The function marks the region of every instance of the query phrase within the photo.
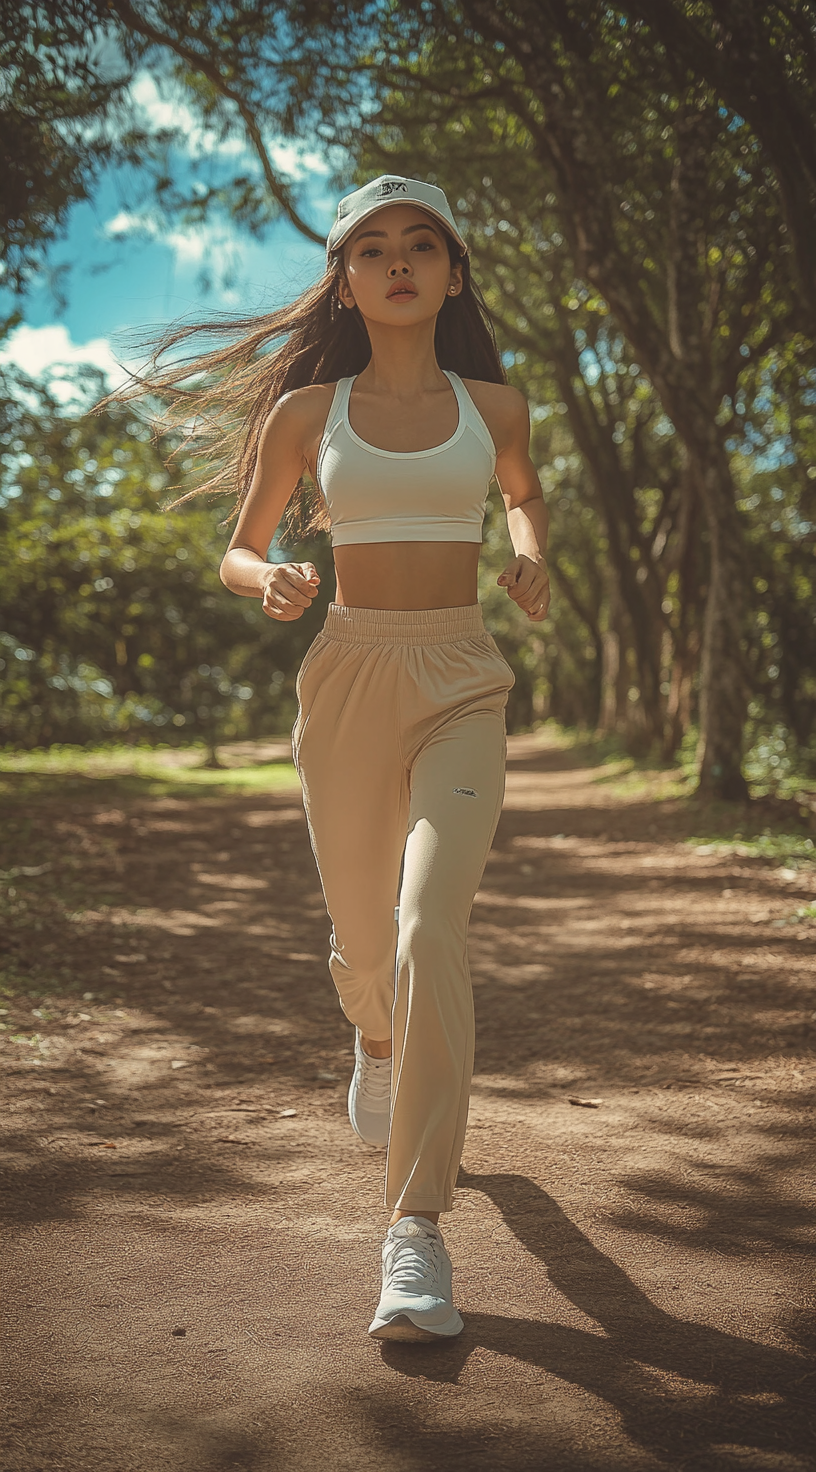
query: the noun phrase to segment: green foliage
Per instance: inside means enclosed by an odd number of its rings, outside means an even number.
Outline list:
[[[72,205],[91,196],[102,169],[114,161],[144,156],[145,134],[124,118],[123,94],[132,75],[121,49],[113,66],[114,47],[110,45],[110,6],[97,0],[73,0],[55,5],[37,0],[22,0],[0,7],[0,69],[4,78],[0,101],[0,269],[4,286],[20,294],[46,263],[50,246],[60,233]],[[59,300],[63,289],[51,275]]]
[[[56,742],[83,742],[120,734],[156,740],[201,737],[213,748],[219,740],[287,729],[295,715],[294,680],[298,664],[321,619],[315,607],[293,626],[267,620],[256,600],[237,598],[222,587],[217,570],[227,539],[213,507],[196,502],[171,512],[159,509],[175,491],[163,466],[169,445],[152,445],[148,429],[128,409],[114,408],[94,417],[66,417],[41,389],[20,379],[7,384],[0,408],[6,448],[0,479],[0,641],[2,648],[0,738],[14,745],[41,746]],[[319,601],[325,606],[330,576]]]
[[[753,730],[745,761],[745,772],[754,796],[770,795],[807,802],[811,800],[816,784],[816,733],[812,733],[806,743],[799,743],[784,725],[770,725],[766,722],[752,722]]]
[[[58,301],[63,302],[70,262],[48,272],[49,250],[63,231],[71,205],[94,197],[102,171],[110,165],[128,165],[127,201],[154,228],[170,221],[190,225],[221,213],[258,236],[284,213],[313,241],[322,239],[298,214],[294,194],[263,141],[288,130],[299,79],[291,66],[292,16],[303,8],[295,4],[247,7],[244,3],[181,5],[175,0],[157,0],[147,17],[127,0],[5,0],[0,7],[0,137],[0,282],[21,296],[46,275]],[[173,126],[146,117],[132,85],[147,72],[167,94],[183,98],[183,120]],[[225,164],[210,142],[229,138],[237,141]],[[313,17],[309,29],[323,36],[324,17]]]
[[[788,783],[816,775],[816,427],[813,410],[816,399],[816,375],[812,370],[810,343],[795,337],[787,345],[764,356],[742,380],[734,408],[729,441],[738,485],[755,600],[753,636],[750,651],[752,695],[749,732],[754,764],[765,762],[767,779],[757,774],[756,781],[774,780],[774,771]]]
[[[517,676],[508,711],[512,730],[546,718],[618,733],[633,751],[679,752],[688,767],[697,755],[704,611],[724,545],[731,593],[718,606],[741,607],[720,667],[723,688],[750,687],[746,772],[757,791],[787,795],[806,788],[816,774],[816,542],[813,343],[803,332],[813,295],[813,119],[812,18],[806,5],[712,5],[706,0],[628,3],[377,5],[358,0],[329,7],[153,4],[150,13],[71,0],[58,17],[25,3],[6,23],[11,92],[31,134],[32,218],[16,212],[35,257],[71,199],[91,190],[104,137],[97,130],[84,163],[74,144],[99,119],[112,118],[118,147],[128,148],[127,119],[93,67],[100,26],[116,33],[124,80],[140,64],[173,81],[204,128],[252,140],[256,169],[186,190],[160,169],[154,205],[167,216],[199,220],[218,208],[258,233],[283,210],[312,238],[262,143],[275,132],[341,146],[344,187],[349,157],[363,178],[387,168],[437,180],[465,223],[511,375],[533,408],[533,456],[552,509],[553,612],[546,626],[529,626],[494,583],[510,550],[497,501],[488,514],[481,592],[488,622]],[[4,718],[7,740],[90,739],[103,731],[209,737],[286,724],[292,715],[292,674],[312,626],[272,631],[254,604],[225,596],[214,576],[222,541],[211,512],[199,508],[164,517],[156,509],[161,460],[126,414],[110,420],[107,447],[85,427],[57,452],[42,402],[23,433],[9,425],[6,480],[24,493],[6,506]],[[58,55],[59,26],[70,39],[72,76]],[[40,189],[44,141],[57,163]],[[258,676],[258,642],[269,669]],[[721,536],[711,536],[715,501]],[[709,674],[709,708],[719,683]]]
[[[56,744],[45,749],[0,752],[0,797],[7,806],[24,804],[30,810],[35,803],[66,799],[113,802],[146,797],[188,797],[200,795],[220,796],[237,791],[275,792],[299,789],[299,781],[291,760],[265,755],[263,751],[246,754],[240,742],[238,754],[232,746],[221,747],[218,768],[209,765],[209,748],[201,744],[173,748],[163,744],[151,747],[144,743],[124,745],[112,740],[95,748]],[[6,879],[15,882],[18,874],[28,877],[23,869],[6,874]]]
[[[447,188],[472,245],[476,272],[496,321],[511,377],[532,403],[533,456],[552,511],[551,567],[555,598],[546,636],[518,627],[505,631],[503,649],[519,673],[531,666],[526,711],[622,732],[632,750],[676,752],[690,732],[696,761],[704,613],[712,577],[710,520],[701,482],[712,444],[725,443],[717,494],[725,517],[737,493],[742,516],[726,535],[734,545],[744,533],[747,555],[730,565],[736,600],[740,579],[750,587],[739,628],[750,666],[749,774],[763,791],[773,788],[773,754],[762,764],[771,729],[792,748],[783,766],[798,781],[812,779],[816,646],[814,537],[813,346],[802,334],[787,233],[771,178],[771,160],[744,119],[722,106],[706,81],[679,78],[640,27],[622,28],[614,11],[598,8],[579,48],[560,42],[559,17],[529,14],[529,43],[496,46],[501,20],[482,11],[470,30],[468,4],[421,40],[392,25],[372,81],[379,109],[370,109],[354,143],[360,181],[376,171],[420,172]],[[600,248],[622,317],[599,290],[591,252]],[[553,150],[556,138],[575,163],[567,186]],[[677,181],[693,203],[693,216],[677,216]],[[677,361],[700,365],[681,386]],[[664,409],[667,385],[682,433]],[[702,400],[710,405],[709,429],[700,431]],[[648,359],[634,350],[633,335],[648,346]]]

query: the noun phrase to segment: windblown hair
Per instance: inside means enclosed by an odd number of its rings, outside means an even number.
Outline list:
[[[233,319],[222,313],[210,320],[175,325],[155,343],[147,368],[104,401],[127,401],[148,396],[164,406],[154,425],[157,435],[171,434],[176,440],[168,464],[184,459],[202,473],[200,482],[171,504],[175,507],[200,495],[235,494],[230,521],[240,512],[252,481],[263,427],[273,407],[286,393],[308,385],[330,383],[362,372],[371,358],[370,340],[359,309],[340,307],[338,289],[343,273],[342,252],[336,253],[321,280],[286,307],[262,316]],[[461,263],[463,274],[462,292],[445,298],[436,322],[435,349],[439,365],[462,376],[493,382],[506,382],[489,312],[480,291],[471,278],[469,259],[445,232],[452,264]],[[295,542],[329,527],[328,513],[316,487],[304,475],[294,490],[283,519],[284,539]],[[219,340],[209,351],[200,351],[207,338]],[[185,355],[176,352],[182,345],[194,349]]]

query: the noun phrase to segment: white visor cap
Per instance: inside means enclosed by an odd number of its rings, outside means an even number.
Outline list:
[[[400,176],[384,175],[373,180],[340,200],[336,219],[327,238],[327,260],[344,243],[352,232],[367,218],[385,206],[392,204],[413,204],[428,212],[442,224],[467,254],[468,248],[456,224],[445,194],[440,188],[425,182]]]

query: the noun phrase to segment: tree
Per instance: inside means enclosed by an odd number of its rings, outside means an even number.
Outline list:
[[[218,567],[227,539],[218,514],[209,503],[162,512],[158,505],[176,490],[163,465],[170,445],[152,443],[148,428],[123,406],[95,417],[65,415],[40,387],[18,377],[0,395],[0,428],[7,446],[0,485],[0,614],[2,733],[6,741],[31,745],[99,739],[117,733],[152,740],[203,738],[213,751],[219,739],[285,730],[294,717],[294,676],[330,594],[331,576],[325,576],[319,605],[294,625],[277,624],[265,617],[257,601],[232,597],[219,582]],[[100,376],[91,369],[87,390],[100,396]],[[310,550],[327,573],[325,549]]]
[[[73,204],[90,196],[102,169],[116,158],[141,154],[145,140],[139,130],[111,126],[128,79],[121,67],[112,77],[98,50],[108,19],[107,6],[99,0],[74,0],[68,5],[27,0],[19,4],[4,0],[0,6],[0,68],[5,79],[0,99],[0,259],[3,285],[20,294],[41,267]]]
[[[321,137],[362,162],[376,137],[393,160],[415,149],[407,172],[436,173],[460,211],[477,219],[481,177],[490,177],[490,208],[502,200],[532,252],[520,265],[515,302],[507,270],[483,233],[479,247],[492,275],[508,350],[544,364],[547,352],[601,522],[604,598],[598,612],[568,571],[590,566],[571,543],[557,574],[595,649],[614,633],[632,650],[644,707],[652,726],[661,716],[655,691],[665,698],[670,743],[689,717],[700,595],[704,591],[702,785],[713,794],[743,794],[739,755],[751,688],[762,662],[756,628],[756,579],[749,575],[751,531],[735,466],[736,409],[746,384],[775,353],[784,355],[804,320],[796,298],[812,298],[813,15],[805,0],[762,6],[758,0],[638,0],[613,6],[564,0],[426,1],[385,8],[366,0],[314,5],[247,3],[182,7],[177,0],[115,0],[107,9],[110,32],[131,67],[149,65],[174,82],[202,124],[245,139],[253,160],[210,189],[195,191],[168,166],[154,177],[157,208],[198,219],[219,208],[258,232],[280,211],[315,238],[273,161],[272,136]],[[621,419],[603,381],[588,384],[580,360],[595,341],[602,355],[621,341],[620,361],[638,365],[645,399],[620,394]],[[655,393],[674,435],[660,448],[647,426]],[[539,243],[555,246],[549,302],[534,265]],[[518,307],[528,299],[554,308],[546,327]],[[589,302],[602,302],[607,320],[594,338]],[[673,643],[674,670],[665,668],[666,639]],[[581,303],[580,317],[568,318],[572,297]],[[807,342],[796,350],[802,364],[812,352]],[[618,446],[618,422],[630,431]]]
[[[257,234],[283,215],[313,242],[322,238],[300,214],[294,188],[274,162],[272,143],[289,129],[289,92],[296,66],[286,43],[297,4],[188,5],[169,0],[142,9],[123,0],[21,0],[0,0],[0,59],[5,81],[0,103],[0,262],[5,286],[22,296],[47,264],[50,248],[63,230],[71,205],[93,197],[104,168],[129,162],[134,199],[160,219],[194,223],[220,211]],[[235,137],[247,146],[218,177],[206,146],[192,159],[185,126],[154,126],[145,120],[133,95],[133,84],[144,69],[183,96],[186,114],[198,117],[203,140]]]
[[[816,335],[816,12],[810,0],[786,0],[785,4],[756,0],[714,0],[702,5],[684,0],[620,0],[619,9],[626,15],[644,22],[662,45],[666,60],[689,79],[703,80],[732,115],[745,119],[771,165],[787,226],[794,245],[800,294],[809,318],[807,326],[811,336]]]
[[[410,128],[422,109],[446,145],[463,111],[499,115],[502,133],[525,153],[530,174],[525,200],[509,199],[510,211],[521,206],[546,239],[551,216],[569,247],[576,277],[601,295],[655,388],[685,447],[690,483],[704,510],[710,565],[702,655],[703,742],[700,785],[714,794],[736,797],[746,792],[739,761],[749,695],[745,656],[750,598],[741,524],[725,441],[724,414],[734,395],[745,354],[759,353],[792,330],[789,249],[773,196],[771,168],[744,121],[727,113],[700,83],[678,89],[672,70],[643,24],[623,26],[610,8],[521,2],[499,8],[467,0],[459,11],[437,6],[433,33],[424,10],[410,36],[399,24],[385,38],[384,55],[366,82],[386,104],[379,119],[367,118],[366,130]],[[431,143],[430,159],[439,181],[459,191],[444,150]]]

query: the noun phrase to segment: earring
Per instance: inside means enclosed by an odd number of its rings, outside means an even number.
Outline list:
[[[456,288],[452,287],[449,290],[448,294],[452,295],[456,295]]]

